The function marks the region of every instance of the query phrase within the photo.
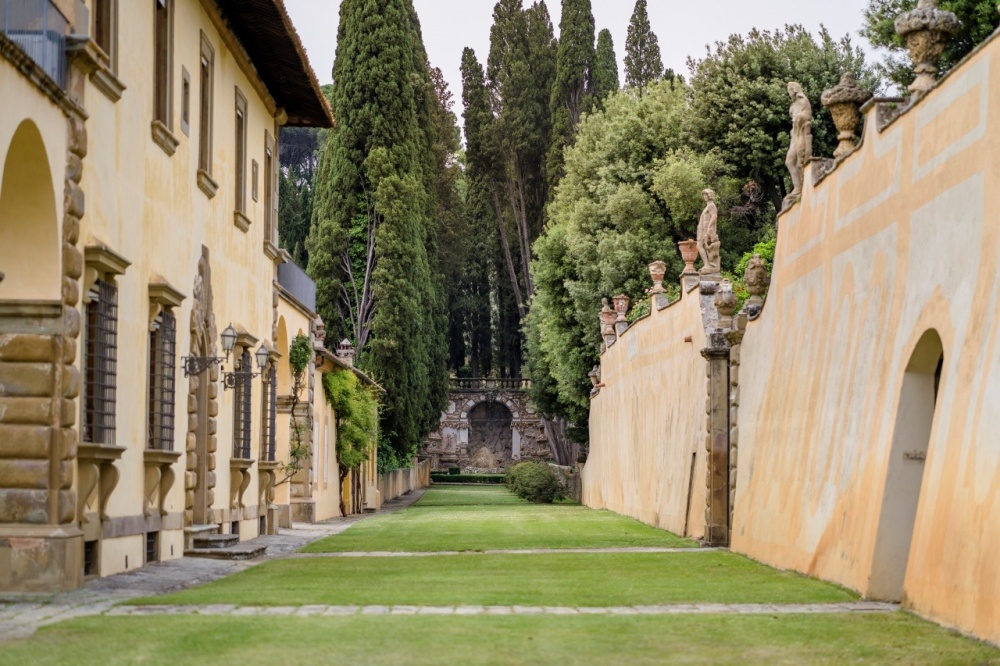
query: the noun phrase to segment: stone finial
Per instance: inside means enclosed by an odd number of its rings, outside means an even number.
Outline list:
[[[937,63],[944,51],[947,44],[960,30],[962,24],[954,13],[938,9],[937,0],[920,0],[916,8],[897,17],[894,24],[896,31],[905,41],[911,57],[917,77],[908,89],[918,98],[923,96],[935,86],[938,69]]]
[[[720,284],[718,291],[716,293],[714,301],[716,308],[720,316],[719,321],[719,328],[723,330],[727,330],[732,327],[733,317],[737,310],[739,301],[733,290],[732,285],[729,280],[723,280]]]
[[[717,276],[721,271],[720,249],[721,245],[717,230],[718,211],[715,201],[715,192],[710,189],[706,189],[701,192],[706,205],[700,218],[697,233],[697,240],[698,252],[702,260],[703,265],[699,272],[702,276]]]
[[[813,117],[811,104],[805,94],[801,85],[796,82],[789,82],[787,87],[789,95],[792,101],[789,111],[792,122],[792,129],[789,150],[786,157],[786,166],[789,171],[792,184],[792,191],[784,198],[783,209],[787,208],[801,199],[804,171],[806,164],[811,160],[813,153],[813,139],[811,129],[811,125]]]
[[[666,273],[666,263],[660,259],[651,263],[648,267],[651,278],[653,282],[653,287],[646,292],[652,295],[665,293],[665,289],[663,283]]]
[[[313,321],[312,331],[314,339],[314,342],[317,347],[321,347],[325,344],[326,334],[325,324],[320,316]]]
[[[845,72],[838,85],[823,92],[821,98],[821,103],[829,110],[838,131],[839,144],[834,153],[834,158],[841,158],[855,149],[856,130],[861,118],[860,107],[873,97],[873,93],[859,86],[852,72]]]
[[[763,297],[770,283],[770,279],[764,261],[759,254],[755,254],[748,263],[744,275],[744,284],[750,295],[746,305],[747,311],[750,316],[756,316],[760,311],[763,305]]]
[[[351,367],[353,367],[356,352],[355,348],[348,339],[343,339],[339,345],[335,353],[336,357]]]

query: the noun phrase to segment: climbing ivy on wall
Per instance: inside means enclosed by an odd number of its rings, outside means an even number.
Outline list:
[[[339,470],[339,477],[341,486],[350,472],[359,469],[374,454],[378,432],[378,405],[372,389],[362,384],[354,373],[349,371],[337,371],[323,375],[323,386],[326,399],[335,412],[336,424],[336,448]],[[341,495],[341,514],[346,516],[346,508]]]
[[[294,339],[289,350],[289,362],[292,375],[290,442],[289,458],[288,462],[282,465],[281,470],[283,477],[279,484],[290,481],[301,469],[305,460],[311,456],[310,447],[303,442],[303,435],[311,430],[311,410],[307,409],[305,419],[300,421],[297,414],[297,409],[307,382],[307,376],[306,372],[312,362],[314,351],[311,339],[307,335],[299,334]]]

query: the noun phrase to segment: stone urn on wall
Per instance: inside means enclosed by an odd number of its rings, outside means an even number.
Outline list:
[[[838,139],[840,143],[834,153],[835,158],[843,157],[854,150],[857,137],[856,130],[861,119],[860,107],[873,97],[873,93],[859,87],[852,72],[845,72],[838,85],[823,92],[821,99],[822,105],[829,110],[839,134]]]
[[[616,318],[616,322],[620,322],[627,321],[627,314],[630,302],[630,298],[624,294],[620,294],[614,297],[613,296],[614,309],[617,315]]]
[[[600,313],[601,333],[606,346],[612,345],[616,338],[615,327],[615,323],[618,317],[617,312],[609,306],[607,297],[602,300],[603,307]]]
[[[719,329],[727,330],[732,327],[733,317],[737,310],[739,301],[733,290],[730,280],[723,280],[720,284],[715,296],[714,302],[719,315]]]
[[[678,242],[678,246],[681,253],[682,260],[686,263],[682,275],[698,274],[694,265],[698,258],[698,252],[697,241],[691,239]]]
[[[943,53],[947,43],[960,31],[961,23],[955,14],[938,8],[937,0],[920,0],[916,9],[904,13],[897,17],[894,24],[896,31],[904,40],[909,51],[917,77],[908,89],[917,97],[921,97],[934,87],[938,70],[937,62]]]
[[[654,286],[646,292],[649,294],[661,294],[666,291],[663,285],[666,273],[666,263],[660,259],[651,263],[648,268]]]
[[[615,331],[617,335],[623,334],[628,327],[627,315],[630,302],[630,298],[624,294],[619,294],[613,298],[614,307],[617,314],[615,325]]]

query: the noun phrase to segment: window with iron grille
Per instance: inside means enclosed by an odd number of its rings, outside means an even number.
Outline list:
[[[244,351],[239,360],[236,377],[234,407],[234,448],[233,457],[239,459],[251,459],[251,411],[252,389],[252,358],[249,351]]]
[[[84,412],[83,416],[84,440],[96,444],[115,445],[115,429],[117,361],[117,286],[98,279],[89,295],[90,301],[86,306]]]
[[[148,429],[148,448],[156,450],[172,451],[174,447],[175,411],[176,320],[170,312],[164,311],[155,322],[155,329],[149,335],[149,362]]]
[[[264,387],[263,393],[262,408],[261,445],[260,451],[262,461],[274,461],[276,454],[276,399],[277,395],[276,368],[272,365],[267,374],[267,382]]]

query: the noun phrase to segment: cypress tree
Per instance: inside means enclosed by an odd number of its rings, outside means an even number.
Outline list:
[[[626,81],[626,86],[641,89],[662,77],[664,69],[657,37],[651,28],[648,16],[646,0],[637,0],[630,23],[627,34],[625,63]]]
[[[466,48],[463,52],[461,65],[466,143],[467,147],[465,179],[468,244],[464,292],[466,296],[466,330],[468,337],[468,356],[471,374],[475,376],[488,376],[493,369],[494,343],[492,314],[493,274],[499,250],[496,236],[497,218],[491,200],[490,180],[496,180],[496,156],[492,153],[491,136],[493,118],[490,98],[483,69],[472,49]],[[499,271],[500,277],[507,274]]]
[[[408,456],[434,424],[429,415],[440,411],[446,389],[443,290],[436,264],[436,222],[432,215],[437,203],[427,146],[431,144],[429,73],[411,0],[345,0],[341,3],[332,103],[337,125],[327,141],[318,171],[312,225],[308,246],[310,254],[309,272],[317,282],[318,307],[335,341],[342,335],[353,339],[359,350],[359,362],[387,391],[381,415],[381,435],[398,455]]]
[[[557,69],[550,102],[553,126],[552,143],[548,157],[547,169],[549,186],[553,187],[561,177],[563,169],[563,149],[572,143],[574,133],[582,114],[591,108],[591,100],[588,90],[595,58],[595,23],[590,0],[563,0],[557,58]]]
[[[593,73],[590,82],[590,91],[595,103],[600,103],[611,94],[619,89],[620,85],[618,65],[611,32],[607,29],[603,29],[598,36]]]

